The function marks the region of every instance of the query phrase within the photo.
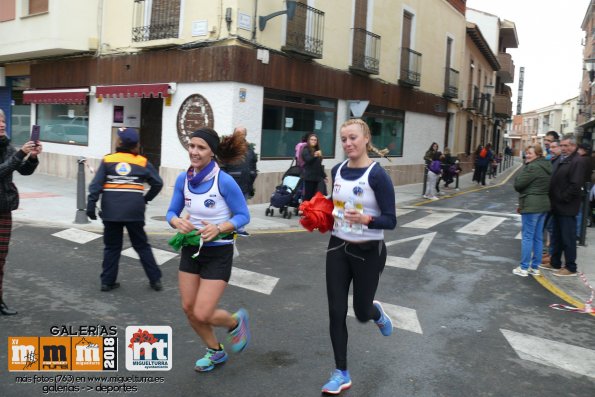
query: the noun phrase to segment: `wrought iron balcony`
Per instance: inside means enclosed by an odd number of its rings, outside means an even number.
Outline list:
[[[447,67],[445,73],[445,85],[444,92],[443,96],[447,98],[457,98],[458,96],[459,75],[459,71],[451,68]]]
[[[469,92],[471,93],[471,94],[467,100],[467,104],[465,108],[469,110],[479,110],[480,104],[480,97],[479,90],[477,86],[470,86]]]
[[[353,72],[362,72],[366,74],[379,74],[380,40],[380,36],[360,28],[353,28],[353,45],[352,64],[349,69]]]
[[[175,38],[179,37],[180,0],[171,1],[167,3],[167,7],[160,3],[154,2],[147,3],[145,0],[134,0],[132,42],[138,42]],[[147,24],[148,20],[151,23]]]
[[[294,53],[309,58],[314,58],[318,59],[322,58],[323,52],[324,16],[324,12],[301,3],[296,3],[296,7],[295,14],[292,19],[287,19],[286,39],[286,43],[281,49],[286,52]]]
[[[401,62],[399,84],[407,86],[420,86],[421,74],[421,62],[422,54],[415,51],[409,48],[404,48],[404,46],[401,50]]]

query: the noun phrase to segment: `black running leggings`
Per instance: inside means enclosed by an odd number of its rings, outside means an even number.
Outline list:
[[[342,370],[347,370],[347,348],[348,334],[346,322],[348,307],[348,295],[351,282],[353,281],[353,308],[357,319],[361,322],[380,319],[380,313],[373,304],[380,276],[384,268],[387,256],[386,247],[383,240],[370,241],[358,244],[345,241],[332,235],[328,247],[326,262],[326,278],[330,325],[330,335],[334,353],[336,368]]]

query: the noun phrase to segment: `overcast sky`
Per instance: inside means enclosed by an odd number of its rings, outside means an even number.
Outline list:
[[[519,42],[519,49],[509,49],[515,65],[515,79],[511,86],[513,93],[513,114],[516,114],[516,108],[519,70],[521,66],[525,67],[522,107],[522,112],[530,111],[569,99],[579,95],[579,87],[582,76],[583,47],[580,42],[584,36],[581,26],[590,0],[467,0],[467,7],[497,15],[501,19],[506,19],[515,23]]]

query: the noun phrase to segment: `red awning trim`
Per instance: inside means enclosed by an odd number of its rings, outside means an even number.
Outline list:
[[[42,90],[32,90],[23,92],[23,103],[28,104],[86,104],[87,100],[87,96],[89,92],[89,88],[81,88],[79,89]]]
[[[96,86],[95,97],[116,98],[147,98],[151,97],[156,98],[160,97],[164,98],[170,96],[171,92],[170,84],[166,83],[160,83],[156,84],[148,84],[126,85]]]

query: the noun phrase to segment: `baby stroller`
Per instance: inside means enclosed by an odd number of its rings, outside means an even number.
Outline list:
[[[303,183],[301,176],[301,168],[293,163],[284,174],[281,184],[276,187],[274,192],[271,196],[270,205],[265,211],[265,216],[274,216],[274,208],[278,208],[280,213],[284,218],[289,219],[292,217],[292,213],[288,209],[292,206],[294,215],[297,215],[302,195]]]

